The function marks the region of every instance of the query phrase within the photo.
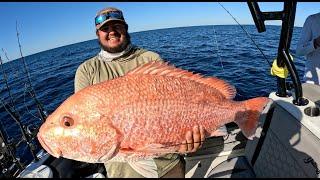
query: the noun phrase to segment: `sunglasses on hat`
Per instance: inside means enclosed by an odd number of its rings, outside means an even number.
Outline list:
[[[95,18],[95,24],[96,26],[108,20],[120,20],[124,21],[124,18],[121,12],[117,11],[113,11],[109,12],[99,15]]]

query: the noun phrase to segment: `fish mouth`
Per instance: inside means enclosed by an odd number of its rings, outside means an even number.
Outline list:
[[[56,150],[58,151],[52,151],[54,150],[50,148],[43,139],[41,135],[39,133],[38,135],[38,139],[42,147],[51,155],[57,158],[60,158],[58,157],[62,156],[62,151],[58,149]]]

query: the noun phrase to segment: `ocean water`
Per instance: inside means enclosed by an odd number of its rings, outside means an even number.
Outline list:
[[[270,67],[267,61],[239,25],[211,25],[209,26],[198,26],[163,29],[131,33],[131,37],[132,43],[139,46],[159,53],[161,57],[178,67],[208,76],[214,76],[223,79],[236,87],[237,93],[235,100],[244,100],[259,96],[268,96],[269,93],[277,90],[276,83],[276,78],[270,75]],[[97,40],[92,40],[69,45],[49,50],[25,57],[27,72],[25,69],[21,58],[4,64],[0,69],[1,73],[0,96],[2,101],[8,105],[14,110],[24,126],[32,124],[37,127],[42,123],[39,117],[34,99],[30,95],[31,86],[33,88],[37,98],[49,115],[68,97],[73,93],[74,77],[75,72],[78,66],[87,59],[96,55],[100,50]],[[267,31],[262,33],[258,33],[255,26],[251,25],[244,26],[244,27],[260,48],[271,63],[276,56],[279,41],[281,26],[267,26]],[[0,126],[4,132],[4,136],[11,142],[21,139],[22,135],[17,124],[5,110],[1,104],[0,113]],[[295,52],[296,44],[300,36],[301,28],[294,28],[290,51],[294,58],[294,63],[302,80],[304,65],[304,57],[296,57]],[[30,161],[32,157],[24,142],[16,148],[16,152],[25,162]],[[6,74],[10,91],[8,91],[2,71]]]

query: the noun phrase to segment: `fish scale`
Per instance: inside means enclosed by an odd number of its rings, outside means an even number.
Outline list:
[[[207,104],[205,105],[192,103],[180,102],[177,100],[169,100],[165,101],[158,101],[164,107],[160,107],[158,103],[155,102],[151,103],[142,103],[140,104],[136,103],[126,106],[126,108],[122,108],[116,113],[116,117],[113,118],[113,122],[115,126],[119,127],[119,129],[124,129],[128,121],[137,125],[124,133],[130,136],[125,138],[129,143],[132,148],[142,147],[147,143],[161,144],[168,143],[177,144],[183,140],[186,131],[191,129],[195,125],[201,125],[209,132],[213,131],[227,121],[227,120],[232,121],[235,113],[211,113],[214,111],[224,112],[231,107],[226,105],[225,109],[215,106],[215,104]],[[224,121],[219,123],[219,116]],[[235,108],[234,107],[233,112],[242,107]],[[148,116],[144,115],[148,112]],[[131,113],[131,117],[127,115]],[[134,110],[139,109],[139,112]],[[156,132],[162,132],[160,133],[154,133]]]

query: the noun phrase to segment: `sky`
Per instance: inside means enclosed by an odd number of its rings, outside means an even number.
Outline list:
[[[129,33],[157,29],[176,27],[207,25],[216,25],[237,24],[231,16],[216,2],[0,2],[0,55],[3,61],[7,61],[4,52],[6,52],[10,61],[19,58],[20,54],[17,37],[16,24],[16,20],[18,23],[18,31],[23,55],[26,56],[50,49],[76,43],[94,39],[96,38],[95,32],[94,19],[97,12],[103,8],[111,6],[121,9],[129,26]],[[254,24],[252,17],[246,2],[220,2],[236,19],[241,25],[250,24]],[[304,22],[308,15],[320,12],[320,2],[298,2],[296,13],[295,26],[302,27]],[[260,2],[259,4],[261,11],[281,11],[283,7],[283,3],[279,2]],[[281,25],[281,21],[266,21],[265,25]]]

